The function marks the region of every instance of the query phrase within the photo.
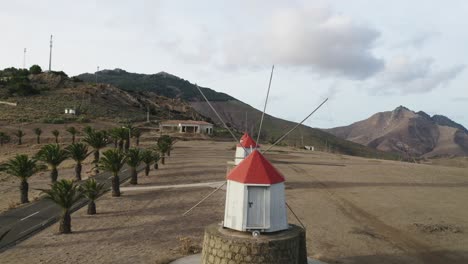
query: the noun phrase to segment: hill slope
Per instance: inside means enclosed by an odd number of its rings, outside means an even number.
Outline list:
[[[204,101],[197,90],[195,85],[183,79],[164,72],[148,75],[143,74],[131,73],[118,69],[113,70],[105,70],[98,72],[98,78],[99,82],[105,82],[126,90],[143,91],[151,91],[172,98],[176,98],[186,100],[197,112],[219,124],[218,118],[216,116]],[[317,149],[334,151],[347,154],[371,157],[398,158],[396,155],[384,153],[358,144],[341,139],[323,131],[305,126],[302,126],[286,139],[285,143],[298,146],[303,145],[312,145]],[[261,114],[262,112],[226,94],[217,92],[208,88],[203,88],[205,94],[226,122],[238,131],[248,130],[255,137]],[[264,128],[261,133],[261,138],[260,142],[271,142],[280,137],[284,132],[293,127],[295,123],[277,118],[267,115],[264,124]],[[79,78],[89,82],[94,82],[95,78],[94,74],[83,74],[76,76]]]
[[[81,82],[75,79],[69,78],[65,75],[58,75],[54,73],[42,73],[29,76],[29,83],[39,93],[28,96],[9,96],[3,101],[17,102],[17,107],[0,103],[0,120],[11,122],[61,122],[67,119],[71,121],[82,119],[93,119],[102,118],[117,121],[123,121],[127,120],[142,121],[146,119],[146,112],[149,107],[152,120],[171,119],[204,119],[190,105],[182,100],[164,97],[152,92],[145,92],[125,91],[108,84],[93,84]],[[79,117],[64,114],[64,108],[75,108],[81,112]]]
[[[444,116],[436,115],[432,117],[423,112],[414,112],[401,106],[392,111],[377,113],[367,119],[352,124],[348,126],[339,127],[325,130],[339,137],[380,150],[404,153],[413,156],[423,156],[428,157],[454,155],[462,156],[468,154],[468,135],[466,128]]]
[[[165,72],[160,72],[156,74],[146,75],[148,74],[129,73],[121,69],[115,69],[113,70],[104,70],[97,72],[98,82],[111,84],[122,89],[130,91],[150,91],[169,98],[178,98],[189,101],[199,100],[203,100],[195,85],[192,84],[188,81]],[[218,101],[222,101],[233,100],[234,98],[226,94],[217,92],[211,89],[201,87],[209,100]],[[96,78],[95,74],[86,73],[76,76],[80,79],[90,83],[94,83]]]

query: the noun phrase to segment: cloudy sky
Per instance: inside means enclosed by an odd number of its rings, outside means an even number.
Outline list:
[[[26,65],[38,64],[45,69],[48,64],[48,50],[50,33],[54,35],[53,70],[62,70],[71,75],[95,71],[98,65],[102,69],[120,68],[131,72],[146,73],[169,72],[197,84],[227,93],[261,110],[267,87],[271,66],[276,65],[267,112],[278,117],[299,121],[326,97],[331,99],[307,124],[316,127],[332,127],[344,125],[366,118],[375,112],[392,110],[401,104],[415,111],[423,110],[430,114],[443,114],[468,127],[468,61],[468,32],[467,28],[468,0],[430,1],[385,0],[255,1],[242,0],[236,1],[167,1],[159,0],[145,1],[95,0],[69,1],[1,0],[0,21],[2,25],[0,47],[0,68],[23,66],[23,49],[27,48]]]

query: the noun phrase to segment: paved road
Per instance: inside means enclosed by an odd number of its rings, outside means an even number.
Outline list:
[[[0,252],[6,250],[8,247],[16,244],[46,227],[58,221],[62,210],[50,200],[41,199],[28,205],[5,212],[0,215]],[[111,174],[107,172],[96,175],[95,178],[98,182],[103,183],[108,190],[111,186]],[[131,177],[128,169],[124,168],[119,175],[122,183]],[[87,200],[83,199],[71,209],[75,211],[81,208],[87,204]],[[142,166],[137,170],[139,171],[143,170],[144,166]]]

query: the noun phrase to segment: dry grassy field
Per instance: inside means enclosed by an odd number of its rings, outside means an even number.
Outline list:
[[[278,148],[266,156],[286,177],[286,191],[287,201],[307,228],[307,245],[309,255],[329,263],[468,263],[468,172],[466,168],[376,160],[316,152],[299,151],[285,148]],[[181,214],[214,189],[205,187],[193,188],[138,191],[127,191],[119,198],[112,198],[108,193],[97,200],[98,215],[87,217],[85,207],[72,215],[73,234],[67,235],[57,235],[58,226],[54,225],[10,249],[0,254],[0,263],[166,263],[185,254],[182,246],[192,244],[195,249],[201,244],[204,226],[214,222],[222,222],[225,192],[219,191],[184,218]],[[179,141],[165,164],[148,176],[140,176],[139,184],[143,186],[219,181],[225,179],[226,161],[234,158],[233,143],[202,141]],[[289,222],[297,223],[295,218],[289,213]],[[181,239],[191,238],[192,242],[180,242]]]

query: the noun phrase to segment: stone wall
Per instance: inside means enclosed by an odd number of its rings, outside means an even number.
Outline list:
[[[307,264],[307,255],[305,241],[305,231],[299,227],[292,224],[288,230],[272,233],[264,233],[254,238],[251,233],[241,232],[223,228],[216,224],[207,227],[205,231],[202,254],[202,264]]]

